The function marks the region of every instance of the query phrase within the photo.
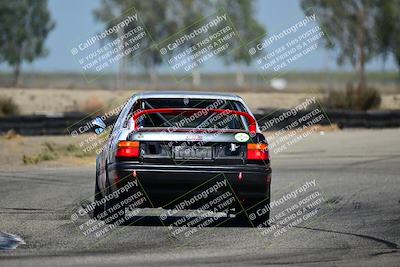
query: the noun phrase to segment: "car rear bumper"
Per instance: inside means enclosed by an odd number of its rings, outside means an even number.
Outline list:
[[[270,194],[270,184],[271,168],[262,165],[220,166],[188,165],[168,165],[146,164],[127,162],[119,162],[109,166],[109,174],[110,184],[114,184],[113,190],[123,187],[126,183],[135,179],[139,180],[140,188],[148,198],[153,207],[162,207],[167,208],[173,205],[181,199],[200,194],[206,190],[219,182],[226,181],[225,186],[212,193],[211,196],[218,196],[224,193],[228,190],[232,192],[237,200],[241,202],[253,202],[268,198]]]

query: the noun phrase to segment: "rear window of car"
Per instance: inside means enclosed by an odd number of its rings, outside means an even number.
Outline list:
[[[246,129],[247,121],[246,119],[234,114],[207,112],[208,109],[224,109],[231,110],[246,111],[242,104],[238,101],[217,99],[173,98],[175,99],[147,99],[139,100],[138,105],[135,105],[135,108],[146,109],[171,108],[199,108],[202,110],[195,113],[167,114],[149,114],[142,116],[139,122],[139,127],[143,127],[147,128],[154,127],[166,127],[189,128],[202,128],[207,129],[211,128],[218,129]]]

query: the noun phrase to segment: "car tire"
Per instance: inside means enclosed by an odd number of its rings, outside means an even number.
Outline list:
[[[121,220],[121,219],[125,219],[125,207],[124,205],[116,206],[121,203],[121,202],[125,196],[122,193],[118,198],[117,200],[113,198],[105,202],[105,209],[107,213],[105,220],[106,224],[114,224]],[[108,179],[108,174],[106,178],[107,195],[112,195],[111,186]],[[122,223],[118,223],[118,225],[120,224]]]
[[[101,193],[98,184],[97,173],[96,171],[95,188],[94,199],[95,203],[101,202],[102,198],[102,194]],[[105,206],[104,204],[102,205],[95,205],[93,212],[93,218],[98,219],[100,214],[104,212],[105,210]]]

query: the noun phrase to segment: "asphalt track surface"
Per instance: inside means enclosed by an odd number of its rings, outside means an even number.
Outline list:
[[[400,260],[399,248],[400,244],[400,156],[399,129],[385,130],[349,130],[309,136],[283,152],[273,155],[272,200],[280,198],[288,190],[311,180],[315,179],[324,201],[318,205],[318,216],[293,227],[281,235],[265,235],[258,229],[230,221],[217,227],[204,227],[199,235],[193,236],[188,243],[178,237],[172,237],[169,229],[157,222],[158,217],[148,216],[128,226],[119,226],[109,235],[93,243],[86,239],[71,220],[72,211],[82,200],[93,194],[94,172],[93,167],[60,169],[35,169],[27,171],[3,170],[0,175],[0,231],[20,235],[26,242],[14,250],[0,252],[0,266],[174,266],[181,265],[202,266],[206,265],[223,266],[262,266],[266,265],[287,266],[399,266]],[[290,205],[285,203],[272,210],[271,217],[275,216]]]

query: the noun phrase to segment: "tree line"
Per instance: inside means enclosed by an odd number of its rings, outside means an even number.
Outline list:
[[[325,32],[325,47],[336,51],[338,65],[348,62],[353,65],[357,73],[357,93],[362,94],[367,85],[365,66],[372,58],[381,57],[385,62],[391,54],[400,68],[400,37],[397,33],[400,29],[400,0],[300,0],[301,6],[307,16],[314,12],[317,16],[318,22]],[[133,7],[140,12],[142,22],[150,35],[162,39],[172,35],[190,25],[222,9],[226,12],[238,33],[241,39],[232,39],[230,46],[238,48],[226,53],[222,53],[218,55],[226,64],[234,64],[237,68],[237,83],[243,83],[243,76],[240,71],[242,66],[251,64],[253,59],[249,54],[244,42],[251,40],[261,40],[267,33],[266,27],[256,20],[254,14],[256,10],[255,1],[251,0],[171,0],[167,1],[161,0],[142,1],[138,0],[102,0],[99,8],[94,11],[94,17],[104,24],[106,28],[113,26],[113,18],[121,16],[125,10]],[[54,21],[49,13],[47,0],[19,0],[17,1],[0,1],[0,63],[5,63],[13,68],[14,78],[14,85],[18,85],[20,81],[21,66],[22,62],[32,62],[36,59],[47,55],[48,51],[44,45],[46,39],[55,26]],[[148,40],[144,37],[141,44],[149,49],[133,61],[146,69],[152,80],[156,80],[156,68],[164,63],[157,47]],[[134,24],[123,30],[128,32]]]

